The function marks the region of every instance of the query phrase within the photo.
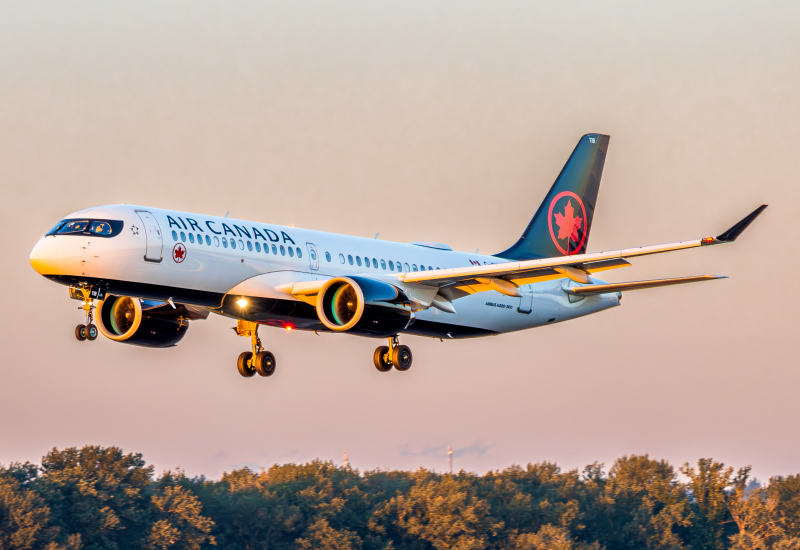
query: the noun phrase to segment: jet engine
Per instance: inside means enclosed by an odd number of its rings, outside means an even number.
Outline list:
[[[173,307],[170,303],[122,296],[107,295],[97,306],[96,321],[99,331],[108,338],[115,341],[146,347],[161,348],[174,346],[185,336],[190,319],[205,319],[209,312],[180,304]]]
[[[327,281],[318,294],[316,308],[319,319],[328,329],[339,332],[348,331],[352,333],[370,336],[389,336],[408,326],[411,319],[411,312],[407,305],[408,299],[401,290],[390,284],[364,277],[338,277]]]

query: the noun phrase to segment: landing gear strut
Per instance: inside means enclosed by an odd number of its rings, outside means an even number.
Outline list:
[[[265,351],[258,335],[258,323],[242,320],[240,319],[234,329],[238,336],[251,337],[252,348],[252,352],[242,352],[239,356],[237,362],[237,368],[240,375],[248,378],[258,374],[264,377],[270,376],[275,373],[276,361],[274,356],[270,351]]]
[[[75,333],[76,339],[80,341],[88,340],[93,341],[98,337],[98,329],[93,323],[93,315],[95,307],[94,302],[91,296],[91,287],[87,285],[83,285],[76,289],[76,294],[79,293],[83,302],[81,307],[85,312],[86,320],[86,324],[81,324],[76,326]]]
[[[410,348],[404,345],[400,345],[397,335],[389,338],[390,346],[381,346],[376,349],[373,356],[374,365],[379,372],[388,372],[393,367],[399,371],[405,371],[409,370],[412,364],[413,358]]]

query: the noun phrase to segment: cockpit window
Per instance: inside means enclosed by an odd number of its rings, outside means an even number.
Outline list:
[[[100,235],[109,236],[112,232],[111,226],[106,222],[100,221],[92,221],[89,228],[90,232]]]
[[[67,223],[57,231],[60,234],[81,233],[85,231],[90,223],[86,220],[79,221],[72,221]]]
[[[67,219],[61,221],[52,228],[45,236],[58,235],[79,235],[96,236],[109,238],[118,235],[122,231],[124,224],[122,220],[98,220],[84,219],[80,220],[72,219]]]

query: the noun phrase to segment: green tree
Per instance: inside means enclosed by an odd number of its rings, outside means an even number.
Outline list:
[[[68,448],[61,451],[54,449],[42,459],[42,474],[33,485],[44,498],[52,513],[54,523],[66,534],[79,534],[87,550],[136,548],[146,536],[148,529],[148,511],[149,499],[146,494],[151,482],[152,467],[146,465],[140,454],[125,454],[117,447],[86,446],[80,449]]]
[[[209,534],[215,523],[203,515],[202,506],[198,497],[189,490],[174,482],[173,474],[169,473],[161,477],[169,479],[169,484],[161,483],[161,487],[151,497],[152,504],[155,510],[157,519],[151,528],[147,546],[155,550],[165,550],[169,548],[192,550],[198,550],[203,543],[215,544],[215,538]],[[185,477],[181,471],[178,477]]]
[[[399,493],[378,509],[370,523],[372,528],[379,533],[385,533],[387,524],[392,525],[407,536],[428,542],[438,550],[479,550],[487,547],[490,536],[503,526],[495,523],[489,514],[490,508],[488,502],[478,497],[473,476],[463,473],[438,477],[421,468],[415,475],[417,481],[406,494]]]
[[[663,460],[650,459],[647,455],[639,456],[622,457],[615,462],[593,504],[595,509],[594,526],[599,540],[610,548],[628,549],[645,548],[664,550],[677,550],[683,548],[683,542],[676,530],[691,525],[691,515],[684,487],[678,481],[673,467]]]
[[[331,527],[326,518],[321,518],[308,528],[304,537],[297,540],[299,550],[359,550],[362,546],[361,538],[353,532],[345,529],[338,530]]]
[[[687,463],[679,471],[689,478],[687,486],[690,498],[690,505],[694,519],[691,527],[692,537],[692,547],[700,549],[721,549],[725,547],[726,533],[725,524],[730,521],[730,515],[728,511],[726,490],[733,481],[733,467],[726,468],[724,464],[716,462],[710,459],[699,459],[696,469]]]
[[[788,536],[795,537],[800,537],[800,475],[793,475],[789,476],[776,476],[770,479],[768,489],[769,497],[773,499],[777,502],[778,509],[784,517],[784,527]]]
[[[5,550],[51,549],[59,548],[55,543],[59,529],[50,524],[50,511],[43,499],[25,484],[29,472],[28,465],[11,464],[8,468],[0,466],[0,549]]]

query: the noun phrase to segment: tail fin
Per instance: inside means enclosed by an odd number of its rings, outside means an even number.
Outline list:
[[[494,255],[501,258],[512,260],[523,260],[580,254],[586,251],[606,154],[610,137],[602,134],[587,134],[582,137],[550,190],[521,237],[511,248]]]

